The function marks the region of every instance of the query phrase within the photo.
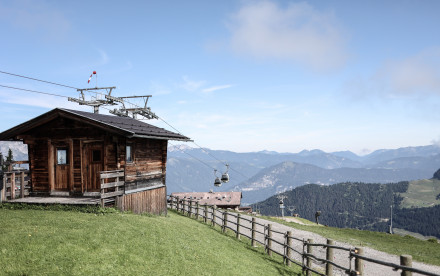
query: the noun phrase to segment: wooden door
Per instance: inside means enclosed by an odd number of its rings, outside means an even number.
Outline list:
[[[96,142],[98,143],[89,143],[84,145],[83,152],[85,176],[85,192],[100,192],[100,174],[99,176],[100,171],[103,171],[103,147],[102,143]]]
[[[54,191],[68,191],[69,189],[70,172],[69,155],[69,148],[66,146],[55,146],[55,153],[54,151],[55,156],[54,161],[55,159],[55,176]]]

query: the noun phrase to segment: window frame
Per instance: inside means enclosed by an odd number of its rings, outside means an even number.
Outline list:
[[[126,144],[125,159],[126,163],[133,163],[134,161],[134,149],[133,144]],[[130,152],[130,154],[127,153]]]
[[[68,147],[57,147],[56,150],[56,165],[69,165],[69,151]],[[59,152],[62,152],[60,151],[65,151],[65,158],[64,163],[59,163],[60,158],[59,157]]]
[[[101,149],[91,149],[91,163],[102,163],[103,161],[103,150]],[[95,160],[95,152],[96,152],[99,151],[100,155],[100,156],[99,160]]]

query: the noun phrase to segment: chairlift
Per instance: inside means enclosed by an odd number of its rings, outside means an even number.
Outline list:
[[[216,174],[217,170],[215,168],[214,173],[215,177],[216,177],[214,182],[214,186],[219,187],[223,184],[222,183],[220,179]]]
[[[222,175],[221,180],[224,184],[225,183],[229,182],[229,176],[228,174],[229,166],[230,165],[226,164],[226,170]]]

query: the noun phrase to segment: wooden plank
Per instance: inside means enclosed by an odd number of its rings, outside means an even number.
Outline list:
[[[105,193],[101,193],[101,199],[103,199],[111,197],[119,196],[124,194],[124,191],[117,191],[115,192]]]
[[[15,173],[12,173],[11,177],[10,175],[11,184],[10,193],[11,199],[15,199]]]
[[[24,179],[25,175],[24,172],[21,172],[20,175],[20,194],[21,198],[24,198],[25,196],[25,185],[24,181],[25,183]]]
[[[54,190],[55,183],[54,174],[54,153],[50,138],[47,142],[48,144],[48,167],[48,173],[49,187],[49,191]]]
[[[6,194],[5,196],[6,190],[6,177],[4,177],[3,180],[3,189],[1,191],[0,198],[0,202],[2,202],[6,200]]]
[[[74,170],[74,153],[73,140],[71,139],[68,140],[69,148],[69,179],[68,181],[69,185],[68,190],[72,191],[73,193],[74,189],[74,174],[73,176]]]
[[[124,172],[122,171],[123,172],[106,173],[102,173],[101,171],[100,177],[101,179],[105,179],[118,177],[122,177],[124,176]]]
[[[123,211],[131,210],[135,213],[141,213],[146,212],[156,214],[166,213],[166,187],[160,187],[160,188],[129,194],[124,195],[121,200],[121,204],[117,207]]]
[[[83,164],[84,162],[83,157],[84,159],[83,152],[83,142],[84,141],[80,140],[80,150],[79,148],[80,154],[80,160],[81,176],[81,193],[84,193],[84,166]]]
[[[30,162],[28,161],[14,161],[13,164],[27,164]]]
[[[125,183],[122,181],[117,182],[119,181],[115,182],[114,182],[103,184],[101,184],[101,189],[110,188],[115,187],[124,186]]]

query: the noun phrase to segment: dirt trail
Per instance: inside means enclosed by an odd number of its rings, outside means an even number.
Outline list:
[[[296,229],[279,223],[262,219],[257,217],[256,220],[258,224],[256,229],[259,233],[256,234],[256,239],[264,244],[264,225],[271,224],[273,232],[273,238],[281,243],[272,242],[274,250],[281,253],[284,253],[284,247],[280,244],[284,244],[284,233],[291,230],[293,237],[302,240],[313,239],[314,243],[326,244],[327,239],[315,233]],[[364,261],[364,275],[369,276],[385,275],[396,276],[400,275],[401,271],[394,271],[392,268]],[[364,247],[364,256],[396,264],[400,264],[400,256],[390,254],[366,247]],[[341,250],[334,250],[334,262],[344,267],[349,268],[350,264],[349,257],[349,252]],[[440,266],[435,266],[413,261],[413,267],[422,270],[440,275]],[[248,228],[252,227],[250,220],[252,220],[252,216],[242,215],[241,225],[246,226],[240,228],[240,232],[247,236],[251,236],[251,232]],[[314,247],[313,254],[324,260],[326,257],[326,249],[322,247]],[[303,252],[303,243],[298,241],[293,241],[293,248],[299,252]],[[315,260],[312,267],[325,272],[325,265]],[[300,263],[302,263],[302,258],[300,254],[294,252],[292,257]],[[335,245],[345,247],[355,247],[347,243],[339,242],[335,241]],[[348,275],[341,270],[335,268],[334,275]],[[235,229],[236,224],[228,222],[228,226]],[[352,260],[351,268],[354,269],[354,260]],[[229,216],[228,220],[233,221],[233,217]],[[221,221],[216,219],[220,225]],[[412,275],[421,275],[415,273]]]

